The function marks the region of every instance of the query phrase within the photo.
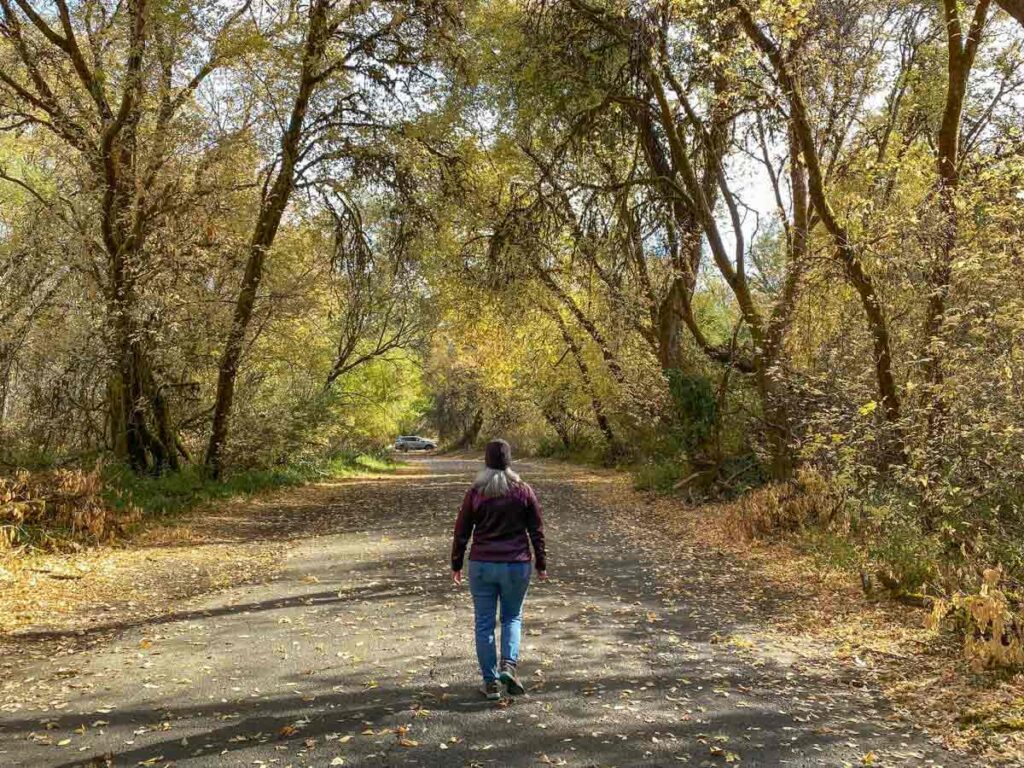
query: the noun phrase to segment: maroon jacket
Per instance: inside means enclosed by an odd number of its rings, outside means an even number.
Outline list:
[[[531,542],[538,572],[546,570],[545,539],[540,507],[534,491],[525,482],[514,485],[508,496],[487,499],[474,487],[466,493],[456,521],[451,556],[452,571],[461,571],[467,545],[472,534],[471,560],[491,562],[531,562],[530,546]]]

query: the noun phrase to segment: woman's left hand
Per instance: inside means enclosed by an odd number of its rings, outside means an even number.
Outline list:
[[[462,571],[452,571],[452,578],[453,582],[456,586],[460,586],[462,582]]]

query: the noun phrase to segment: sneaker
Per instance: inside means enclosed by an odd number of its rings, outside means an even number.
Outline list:
[[[501,698],[500,687],[497,681],[489,681],[482,686],[480,690],[484,697],[489,700],[498,700]]]
[[[525,694],[526,690],[516,675],[516,668],[511,665],[504,665],[501,669],[499,677],[502,683],[504,684],[509,695],[515,696]]]

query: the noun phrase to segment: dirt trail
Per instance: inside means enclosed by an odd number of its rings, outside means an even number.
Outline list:
[[[316,521],[289,547],[281,573],[266,583],[232,588],[138,620],[95,629],[113,636],[92,650],[22,663],[4,680],[0,702],[0,766],[92,765],[267,766],[730,766],[964,766],[977,764],[950,754],[893,717],[877,693],[847,670],[818,668],[735,641],[752,619],[737,574],[696,547],[668,559],[656,542],[639,552],[620,536],[623,511],[604,508],[590,473],[558,464],[522,462],[516,466],[535,486],[545,509],[552,581],[533,585],[528,597],[522,665],[530,696],[493,705],[477,696],[469,595],[450,586],[447,562],[450,530],[457,505],[476,464],[460,458],[434,457],[414,460],[415,472],[324,487],[322,509],[294,511]],[[685,595],[667,587],[668,569],[692,585]]]

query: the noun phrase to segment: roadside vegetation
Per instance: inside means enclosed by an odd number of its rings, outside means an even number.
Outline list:
[[[22,470],[0,480],[0,556],[11,557],[21,552],[42,551],[75,551],[88,544],[114,543],[154,524],[175,523],[180,515],[213,502],[241,499],[272,490],[297,486],[311,482],[393,471],[396,465],[387,455],[349,454],[271,468],[242,470],[215,480],[196,468],[154,476],[138,476],[123,466],[98,464],[92,469],[58,469],[33,472]]]

